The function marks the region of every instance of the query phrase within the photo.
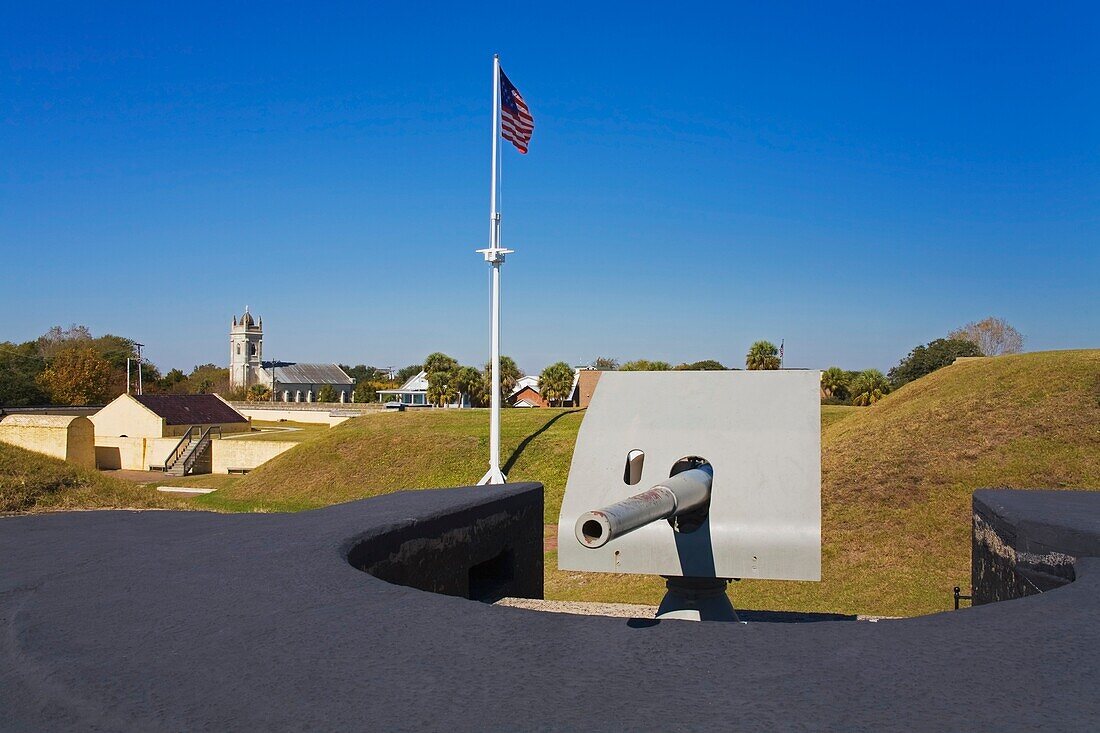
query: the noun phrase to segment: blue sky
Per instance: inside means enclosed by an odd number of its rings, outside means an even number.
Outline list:
[[[986,315],[1003,316],[1025,333],[1029,350],[1100,346],[1100,10],[1089,4],[771,4],[536,4],[443,11],[426,4],[358,3],[320,10],[306,4],[68,5],[27,3],[7,9],[0,36],[0,340],[26,341],[55,324],[81,323],[142,341],[160,368],[226,361],[229,318],[247,304],[265,319],[265,354],[279,359],[404,365],[440,349],[472,364],[487,354],[488,268],[474,250],[487,244],[491,67],[493,51],[529,103],[537,123],[529,156],[503,151],[503,243],[516,250],[504,267],[504,350],[531,372],[553,361],[585,362],[599,355],[679,361],[712,358],[737,366],[753,339],[785,340],[788,366],[886,369],[913,347]]]

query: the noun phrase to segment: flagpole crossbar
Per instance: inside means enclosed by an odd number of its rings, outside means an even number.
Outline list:
[[[514,250],[503,248],[487,248],[476,250],[476,252],[484,255],[485,261],[491,264],[501,264],[505,262],[505,255],[514,253]]]

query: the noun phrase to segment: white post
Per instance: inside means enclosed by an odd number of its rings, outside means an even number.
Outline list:
[[[500,73],[499,56],[494,54],[493,67],[493,107],[492,126],[490,240],[488,249],[478,250],[491,266],[491,357],[490,362],[491,382],[490,435],[490,453],[489,468],[478,484],[505,484],[506,478],[501,469],[500,460],[500,415],[501,405],[500,382],[500,267],[505,260],[505,255],[512,252],[500,247],[500,214],[498,210],[498,164],[500,121]]]
[[[131,357],[127,356],[127,379],[126,394],[130,395],[131,375]]]

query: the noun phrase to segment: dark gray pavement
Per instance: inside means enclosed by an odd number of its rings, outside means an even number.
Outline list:
[[[0,730],[66,730],[443,730],[1019,730],[1100,730],[1100,560],[1082,559],[1076,563],[1077,582],[1046,594],[949,613],[899,621],[729,624],[647,622],[553,614],[494,606],[391,585],[353,568],[345,557],[356,542],[382,541],[389,530],[504,496],[521,499],[541,486],[523,485],[409,492],[293,515],[150,512],[87,512],[0,519]]]

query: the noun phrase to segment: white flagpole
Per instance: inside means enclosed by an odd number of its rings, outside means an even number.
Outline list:
[[[505,483],[506,478],[502,472],[500,462],[500,413],[501,409],[500,378],[500,268],[505,260],[505,255],[512,252],[500,247],[500,214],[498,210],[498,166],[500,119],[500,71],[499,56],[494,54],[493,67],[493,109],[492,128],[490,242],[488,249],[478,250],[491,266],[491,350],[490,369],[491,373],[490,454],[489,469],[479,482],[480,485]]]

